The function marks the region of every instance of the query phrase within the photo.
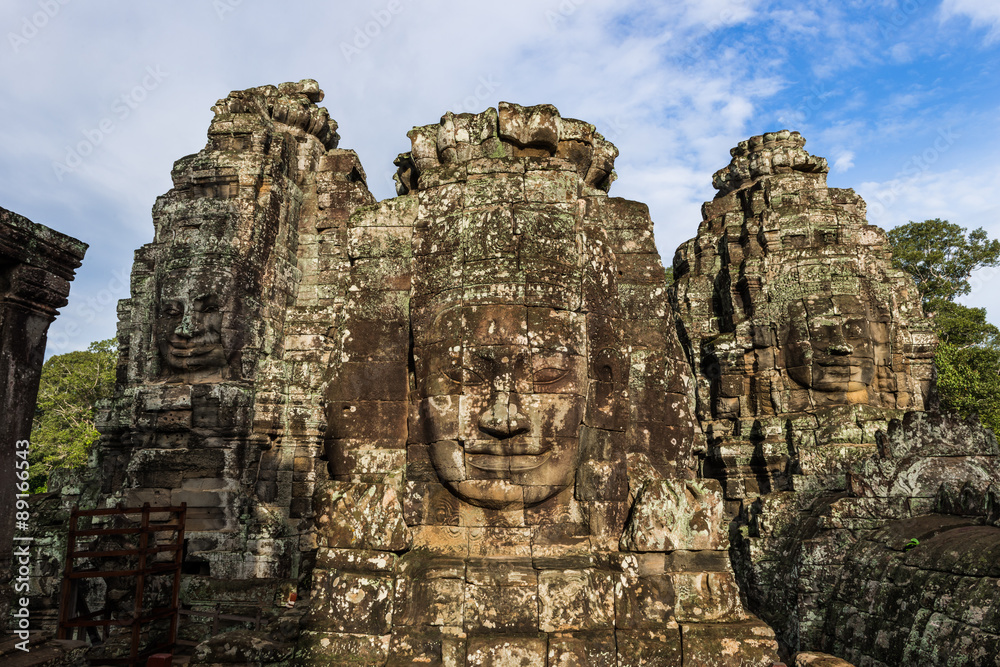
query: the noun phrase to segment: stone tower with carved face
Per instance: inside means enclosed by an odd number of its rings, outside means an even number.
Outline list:
[[[676,664],[683,655],[722,655],[735,646],[749,664],[769,665],[775,654],[771,630],[743,610],[728,562],[720,490],[716,482],[695,480],[695,453],[704,446],[691,410],[689,374],[677,337],[646,207],[606,195],[617,150],[587,123],[562,117],[549,105],[526,108],[503,103],[480,114],[445,115],[440,123],[411,130],[412,151],[396,159],[399,197],[354,212],[348,223],[351,266],[347,304],[335,334],[344,346],[329,373],[326,453],[333,482],[316,493],[318,562],[302,651],[314,660],[338,660],[357,653],[372,664],[428,661],[434,664],[617,664],[621,659]]]
[[[246,596],[264,599],[293,590],[301,556],[296,526],[312,502],[313,464],[321,454],[324,411],[318,389],[328,365],[322,338],[344,303],[337,272],[347,265],[341,222],[358,206],[373,202],[355,153],[337,148],[336,124],[318,104],[324,95],[314,80],[236,91],[216,103],[205,149],[176,161],[172,174],[174,185],[153,207],[154,240],[136,251],[130,298],[119,304],[119,367],[115,399],[100,419],[101,440],[97,448],[101,503],[188,505],[186,562],[190,578],[205,596],[190,603],[215,605],[227,596],[210,582],[254,578]]]
[[[929,397],[936,341],[911,278],[893,267],[885,232],[865,221],[865,202],[852,191],[826,187],[827,162],[804,151],[805,140],[796,132],[781,131],[753,137],[733,148],[731,164],[714,175],[717,196],[705,205],[697,236],[681,245],[675,254],[672,297],[696,382],[697,416],[708,440],[701,473],[722,482],[729,516],[743,529],[734,531],[733,562],[748,604],[774,625],[784,646],[798,648],[800,626],[815,628],[803,647],[814,646],[819,589],[839,573],[838,556],[850,543],[808,551],[817,526],[810,513],[846,492],[859,464],[877,454],[877,433],[906,412],[925,410]]]
[[[928,397],[936,340],[923,313],[913,280],[892,266],[885,233],[865,220],[865,202],[852,191],[826,187],[827,160],[809,155],[799,133],[784,131],[750,138],[732,150],[732,163],[715,174],[716,199],[705,204],[698,235],[680,246],[674,259],[675,283],[673,295],[697,383],[697,415],[710,443],[702,472],[723,482],[727,499],[737,501],[773,491],[844,488],[844,472],[851,461],[872,455],[876,431],[906,410],[923,410]]]

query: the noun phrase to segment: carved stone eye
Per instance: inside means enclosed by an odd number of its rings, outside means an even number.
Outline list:
[[[161,312],[163,316],[172,317],[176,317],[183,314],[183,307],[175,302],[168,302],[162,306]]]
[[[478,373],[466,367],[456,366],[442,371],[445,376],[454,383],[465,386],[473,386],[483,384],[485,381]]]
[[[554,383],[562,379],[568,373],[568,369],[563,369],[555,367],[545,367],[534,372],[532,378],[533,383],[538,384],[549,384]]]
[[[212,313],[219,312],[220,308],[219,300],[216,295],[207,295],[194,301],[194,308],[196,312],[203,313]]]

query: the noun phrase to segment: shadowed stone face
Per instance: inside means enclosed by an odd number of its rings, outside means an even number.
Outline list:
[[[230,275],[224,272],[207,271],[188,273],[171,272],[163,284],[156,324],[156,338],[159,351],[168,373],[175,375],[195,374],[199,376],[209,374],[226,365],[226,355],[222,339],[223,318],[225,302],[220,293],[232,281]]]
[[[482,507],[509,508],[536,505],[573,484],[578,458],[578,440],[586,402],[581,388],[586,386],[585,327],[582,315],[510,304],[460,308],[463,328],[442,333],[441,353],[427,358],[422,404],[431,432],[430,458],[441,481],[463,500]],[[450,327],[453,318],[437,319],[436,327]]]
[[[842,297],[850,305],[846,313],[835,307],[826,312],[810,313],[805,303],[798,301],[788,305],[789,326],[788,330],[786,360],[788,372],[792,379],[805,387],[822,392],[856,392],[866,389],[875,377],[875,341],[872,329],[880,325],[871,321],[870,309],[859,297]]]

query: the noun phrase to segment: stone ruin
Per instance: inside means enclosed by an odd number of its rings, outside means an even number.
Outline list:
[[[976,619],[963,618],[958,601],[946,613],[919,596],[932,564],[881,535],[911,535],[924,543],[970,529],[990,549],[997,528],[996,441],[981,429],[931,412],[934,339],[911,280],[891,268],[884,233],[864,221],[864,203],[851,191],[826,188],[824,159],[809,156],[796,132],[757,136],[735,149],[696,237],[679,248],[668,287],[645,205],[608,196],[617,150],[588,123],[561,117],[555,107],[502,104],[478,114],[446,114],[439,123],[410,130],[411,150],[395,158],[398,197],[376,203],[355,152],[342,148],[315,81],[235,91],[215,106],[207,148],[174,164],[174,188],[154,206],[155,239],[137,252],[130,297],[120,305],[117,397],[104,415],[90,482],[64,492],[62,503],[188,506],[182,605],[265,617],[265,628],[216,634],[189,622],[181,634],[198,643],[192,665],[362,664],[367,665],[771,665],[800,651],[798,664],[848,664],[807,650],[825,650],[878,666],[907,652],[915,664],[942,664],[908,634],[886,630],[899,619],[872,590],[907,600],[916,627],[932,626],[944,613],[956,629],[934,646],[957,646],[997,635],[997,603],[980,594]],[[934,585],[988,586],[999,573],[959,552]]]
[[[445,115],[440,123],[411,130],[412,151],[397,160],[401,196],[354,212],[346,224],[351,265],[343,314],[330,334],[335,344],[327,393],[326,453],[332,482],[319,486],[315,504],[317,552],[304,647],[321,664],[359,654],[370,664],[495,664],[674,664],[683,655],[740,654],[750,664],[770,664],[777,656],[771,630],[743,610],[727,557],[720,488],[710,480],[696,480],[691,462],[702,440],[689,406],[683,353],[678,343],[646,207],[607,196],[616,150],[587,123],[562,117],[549,105],[526,108],[503,103],[480,114]]]
[[[235,92],[216,105],[207,148],[176,163],[173,189],[154,206],[155,241],[138,251],[131,296],[121,307],[119,393],[105,420],[98,458],[102,503],[189,505],[184,603],[246,610],[262,600],[282,610],[292,593],[308,600],[296,655],[309,662],[496,664],[518,655],[531,664],[615,664],[617,660],[673,662],[689,654],[741,653],[763,666],[778,658],[772,630],[743,609],[727,554],[718,483],[696,479],[693,452],[704,445],[690,406],[684,355],[677,338],[646,206],[606,196],[617,150],[587,123],[562,118],[552,106],[525,108],[506,103],[480,114],[445,115],[441,123],[411,130],[412,151],[397,158],[399,197],[375,204],[355,153],[337,148],[338,137],[314,81]],[[221,660],[208,641],[209,662]]]

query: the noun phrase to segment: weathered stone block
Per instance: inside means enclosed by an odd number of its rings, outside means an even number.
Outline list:
[[[443,578],[435,578],[424,580],[404,578],[397,581],[395,616],[393,625],[414,626],[439,626],[462,627],[465,622],[466,585],[461,579]]]
[[[647,484],[637,498],[630,521],[621,539],[622,549],[634,551],[670,551],[676,549],[692,550],[703,549],[725,549],[728,541],[721,529],[723,507],[721,487],[714,479],[693,481],[665,481]]]
[[[495,635],[471,635],[468,639],[468,651],[465,664],[471,667],[538,667],[546,664],[547,644],[546,639],[542,636],[506,635],[499,634]]]
[[[623,667],[636,667],[652,665],[659,667],[682,667],[684,656],[682,649],[680,629],[676,622],[672,622],[653,630],[617,630],[616,635],[618,650],[618,666]]]
[[[546,632],[557,632],[608,629],[614,626],[614,585],[611,573],[597,570],[564,570],[539,573],[539,629]]]
[[[675,597],[673,581],[669,575],[659,574],[623,580],[615,583],[615,626],[620,629],[637,630],[648,629],[652,630],[661,628],[674,620]]]
[[[683,667],[769,667],[779,661],[774,632],[765,624],[759,621],[748,621],[741,623],[706,624],[682,624],[681,629],[684,658]]]
[[[393,616],[394,582],[392,577],[367,575],[335,570],[314,572],[312,598],[309,621],[309,627],[335,632],[375,635],[388,635],[391,629]]]
[[[615,667],[619,665],[614,632],[596,633],[577,633],[572,636],[550,637],[548,644],[547,666],[558,667]]]
[[[401,551],[409,547],[410,537],[395,490],[387,485],[332,482],[318,486],[313,504],[317,516],[320,545],[338,548],[356,548],[389,551]]]
[[[298,643],[295,653],[295,659],[302,664],[319,667],[337,663],[348,664],[352,663],[377,665],[384,664],[388,657],[390,639],[390,635],[378,636],[309,630],[305,630]]]
[[[675,614],[678,621],[682,623],[724,622],[741,621],[747,618],[741,603],[739,588],[731,572],[685,572],[670,574],[676,598]]]

